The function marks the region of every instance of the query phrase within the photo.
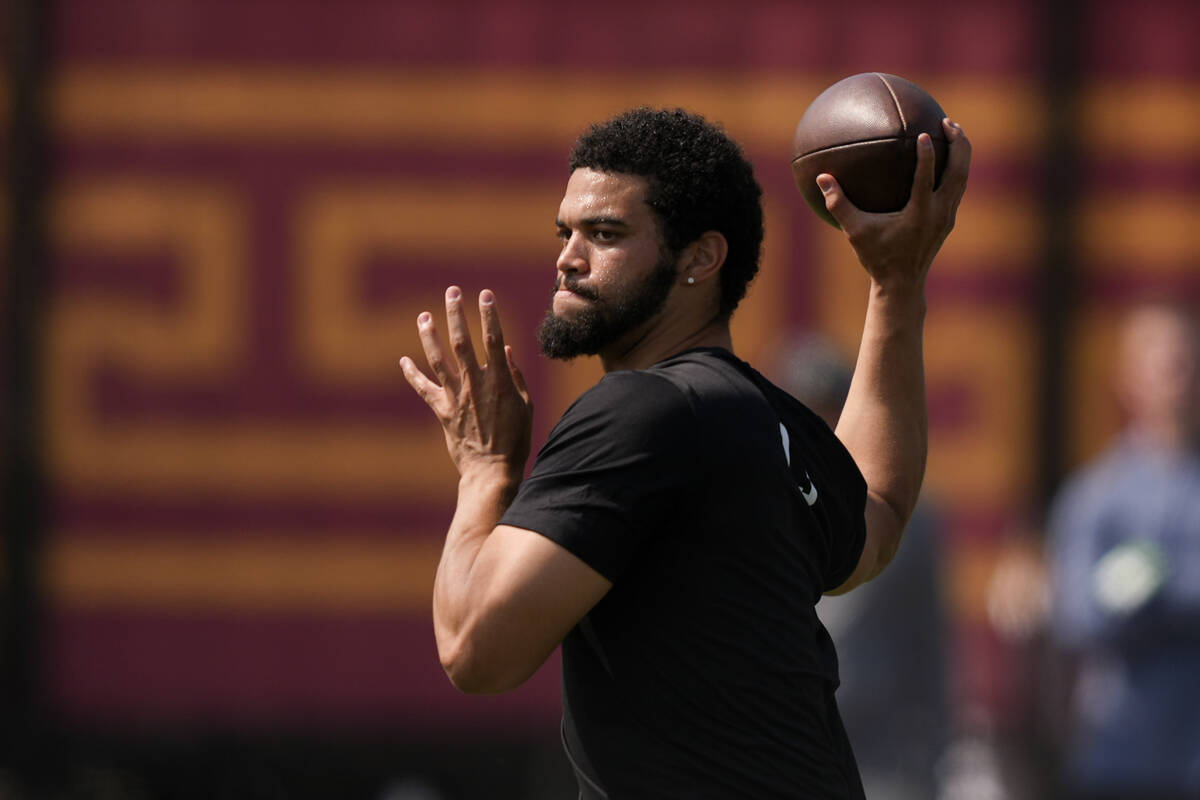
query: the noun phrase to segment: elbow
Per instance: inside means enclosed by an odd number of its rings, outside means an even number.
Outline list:
[[[907,523],[907,517],[893,509],[894,516],[892,524],[883,528],[874,539],[867,570],[863,579],[864,583],[873,580],[883,573],[893,560],[898,551]]]
[[[856,568],[850,577],[843,583],[837,587],[826,592],[827,595],[835,596],[844,594],[878,577],[891,562],[897,550],[898,537],[889,541],[875,542],[869,540]]]
[[[445,645],[439,644],[439,657],[444,671],[454,687],[466,694],[497,694],[516,688],[529,677],[506,663],[501,654],[490,652],[478,642],[472,640],[467,636],[459,636],[452,642]]]
[[[859,561],[849,578],[839,586],[825,593],[832,595],[843,594],[879,576],[892,561],[897,552],[908,518],[904,512],[875,493],[869,493],[866,515],[866,535]]]
[[[906,524],[906,520],[900,520],[897,527],[888,535],[881,537],[875,555],[875,563],[868,580],[878,577],[891,563],[898,551]]]
[[[443,670],[454,687],[465,694],[491,694],[501,692],[511,687],[503,686],[486,658],[481,658],[469,644],[458,642],[452,646],[440,648],[439,655]]]

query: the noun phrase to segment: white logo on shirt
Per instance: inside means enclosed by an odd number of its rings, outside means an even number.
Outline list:
[[[808,489],[798,485],[802,495],[808,505],[813,506],[818,498],[818,492],[809,474],[805,470],[805,476],[808,483]],[[784,424],[780,423],[779,425],[783,448],[787,464],[790,469],[790,436]]]

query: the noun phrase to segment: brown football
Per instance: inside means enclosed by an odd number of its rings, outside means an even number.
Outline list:
[[[946,163],[947,141],[941,123],[946,113],[928,92],[905,78],[877,72],[854,75],[833,84],[813,101],[798,123],[793,144],[792,169],[797,187],[818,216],[838,228],[825,206],[824,198],[814,179],[823,172],[835,176],[851,203],[866,212],[899,212],[908,203],[916,164],[916,138],[922,131],[932,135],[935,155],[935,180],[939,184]]]

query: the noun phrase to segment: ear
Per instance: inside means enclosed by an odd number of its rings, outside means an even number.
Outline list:
[[[686,246],[680,256],[679,263],[680,267],[679,280],[686,284],[689,278],[694,279],[694,286],[717,277],[726,259],[728,251],[728,243],[723,234],[717,231],[706,231],[690,244]]]

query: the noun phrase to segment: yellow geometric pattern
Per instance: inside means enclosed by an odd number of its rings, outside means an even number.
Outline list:
[[[450,503],[456,481],[433,419],[394,422],[178,422],[139,420],[107,425],[90,403],[88,378],[100,362],[144,379],[228,385],[245,365],[251,326],[249,201],[233,174],[216,179],[72,177],[53,196],[51,235],[60,253],[169,254],[180,303],[168,311],[117,296],[67,293],[56,299],[46,341],[46,415],[51,477],[66,490],[160,492],[195,490],[250,497],[265,493]],[[650,79],[606,72],[420,71],[166,68],[149,71],[140,67],[66,68],[52,86],[49,106],[53,129],[68,142],[259,143],[432,147],[442,150],[566,150],[584,125],[633,104],[682,105],[719,120],[754,153],[778,153],[778,169],[786,171],[792,130],[807,102],[839,75],[664,73]],[[455,263],[444,284],[483,282],[492,253],[529,264],[530,283],[549,288],[556,246],[551,223],[563,187],[482,176],[438,183],[389,173],[375,181],[325,180],[301,188],[288,209],[294,255],[290,347],[312,382],[348,389],[399,384],[398,356],[420,353],[413,320],[420,310],[439,310],[441,296],[410,293],[369,309],[358,300],[369,254],[385,252],[391,264],[432,257]],[[217,606],[304,607],[425,606],[435,550],[423,544],[430,530],[397,545],[299,546],[278,536],[218,554],[192,542],[158,542],[153,530],[115,542],[101,530],[67,532],[48,556],[55,595],[84,605],[100,602]],[[947,509],[1011,509],[1030,494],[1035,354],[1032,310],[1018,302],[972,297],[931,306],[926,334],[930,391],[963,390],[970,410],[954,427],[933,430],[927,486]],[[865,304],[866,281],[839,231],[788,218],[798,201],[767,195],[767,246],[761,275],[734,321],[738,353],[754,363],[770,356],[794,301],[815,309],[817,325],[853,354]],[[1079,222],[1088,259],[1129,260],[1130,269],[1171,270],[1199,252],[1196,198],[1150,194],[1088,199]],[[1089,140],[1098,151],[1118,153],[1131,146],[1167,158],[1196,152],[1195,90],[1190,84],[1101,85],[1087,94],[1081,107]],[[1030,186],[984,194],[967,192],[957,229],[935,269],[956,280],[972,280],[975,265],[997,265],[996,279],[1031,280],[1043,231]],[[969,132],[978,163],[1028,159],[1042,136],[1043,115],[1030,84],[1017,78],[960,79],[914,75]],[[547,396],[537,398],[541,414],[555,415],[600,374],[592,364],[546,366]],[[809,298],[788,297],[786,280],[798,223],[816,230]],[[1090,365],[1098,358],[1110,320],[1088,317],[1079,346]],[[1131,145],[1123,122],[1131,108],[1159,121]],[[1082,414],[1077,424],[1092,438],[1109,422]],[[387,575],[403,576],[403,588],[387,585]]]
[[[457,147],[550,145],[565,152],[583,126],[634,105],[683,106],[722,122],[737,139],[752,148],[774,147],[785,164],[796,122],[813,98],[841,75],[779,73],[663,72],[639,76],[604,71],[446,70],[325,70],[164,67],[150,71],[137,67],[91,67],[65,71],[52,88],[50,108],[56,130],[93,140],[119,137],[202,140],[337,142],[349,144],[400,143]],[[1034,93],[1023,79],[910,75],[913,80],[930,88],[948,113],[963,124],[979,150],[998,154],[1027,153],[1040,138],[1043,118]]]
[[[156,608],[170,610],[377,612],[382,611],[407,611],[429,606],[440,545],[437,534],[389,541],[384,532],[340,532],[336,541],[297,541],[260,531],[248,532],[243,541],[229,542],[222,531],[203,531],[192,540],[165,541],[153,531],[123,532],[119,539],[106,538],[104,531],[76,531],[72,538],[50,549],[44,569],[44,585],[57,602],[81,608]]]
[[[257,420],[252,422],[181,425],[177,422],[136,421],[126,425],[106,425],[96,418],[87,381],[92,369],[102,361],[139,375],[163,379],[203,379],[219,386],[235,382],[248,335],[247,237],[240,200],[233,188],[118,180],[66,187],[57,199],[53,216],[53,238],[65,252],[84,250],[129,253],[170,251],[182,286],[180,307],[156,311],[127,300],[64,294],[52,310],[47,333],[47,434],[50,465],[55,481],[69,488],[161,491],[166,489],[221,490],[236,496],[267,490],[336,492],[347,498],[375,495],[433,498],[452,496],[454,480],[439,432],[424,424],[409,431],[346,423],[335,429]]]

